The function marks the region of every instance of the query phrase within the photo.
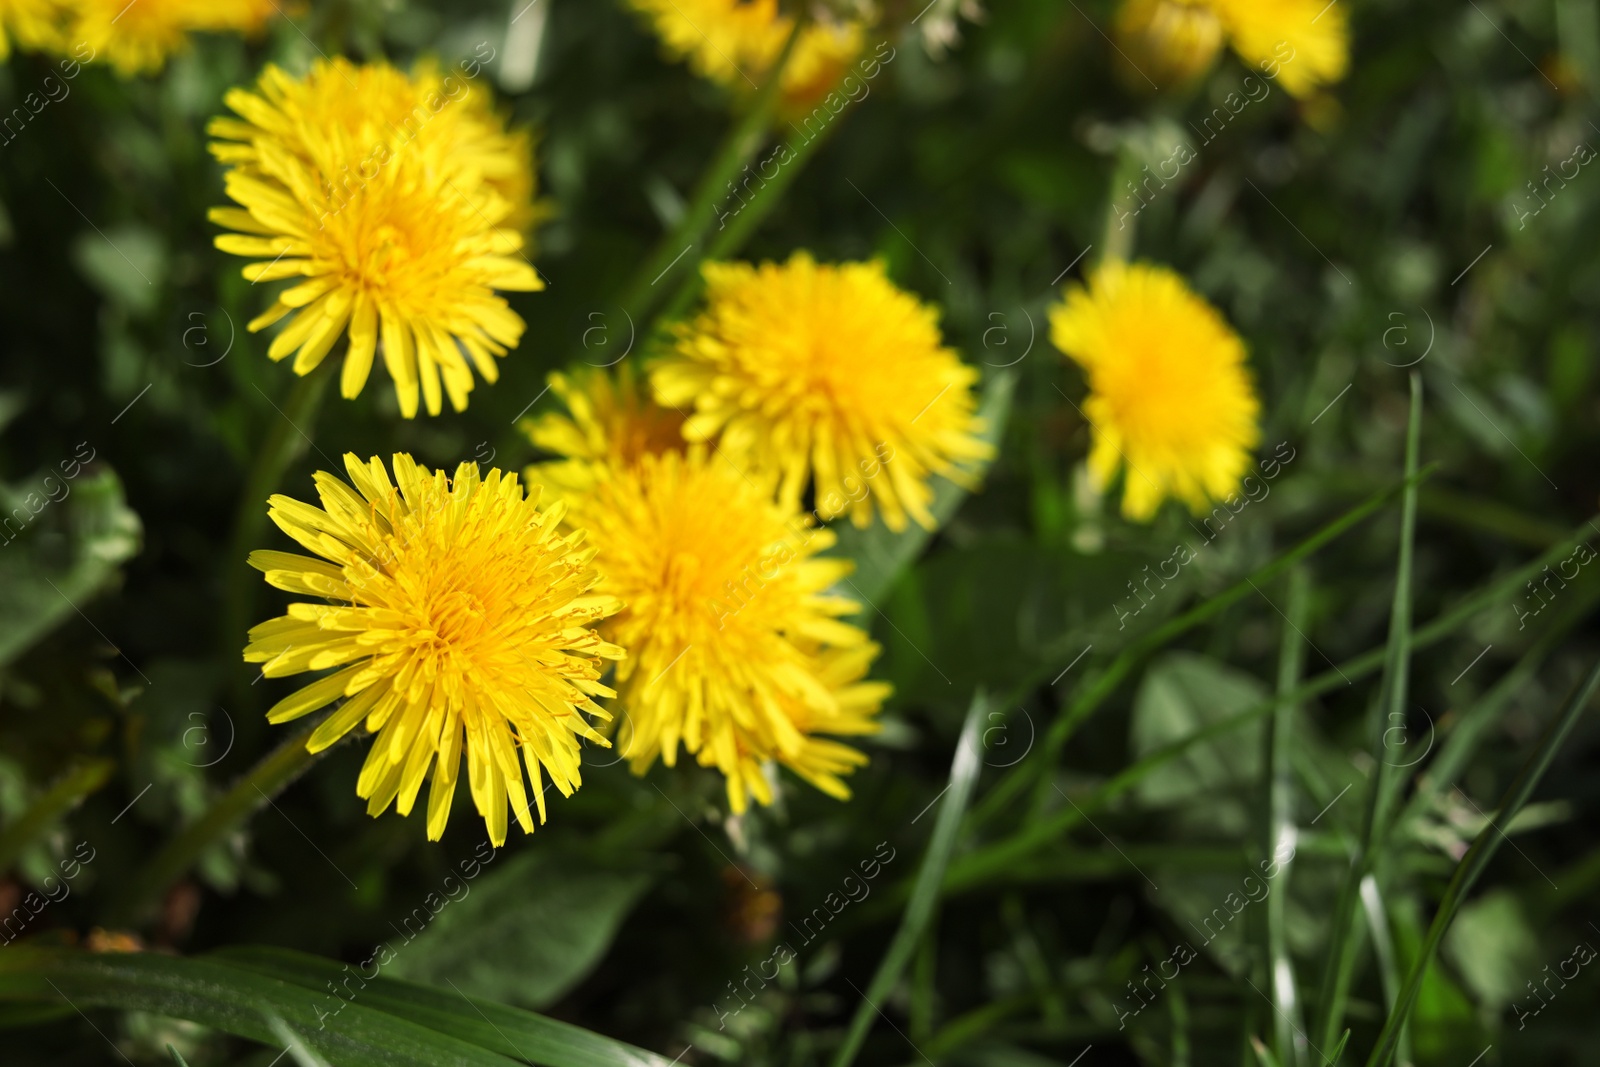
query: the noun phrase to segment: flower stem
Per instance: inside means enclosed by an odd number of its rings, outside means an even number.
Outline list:
[[[236,662],[245,641],[251,603],[261,584],[245,561],[250,551],[259,546],[267,520],[267,498],[279,485],[286,471],[310,446],[316,417],[340,361],[329,356],[306,376],[297,379],[278,412],[246,478],[239,501],[224,567],[230,578],[227,583],[220,632],[224,662]],[[232,703],[242,709],[248,702],[248,691],[243,672],[235,671]]]
[[[619,301],[632,322],[643,320],[671,286],[656,287],[665,278],[697,266],[703,257],[706,233],[734,179],[766,141],[780,97],[782,76],[807,21],[803,16],[795,20],[794,28],[744,116],[732,129],[701,178],[691,200],[677,224],[645,262]],[[687,255],[698,248],[699,254]]]
[[[116,918],[119,925],[140,922],[161,894],[174,882],[183,876],[206,850],[233,831],[303,774],[322,755],[308,752],[306,742],[317,724],[313,723],[295,732],[212,804],[205,814],[169,841],[139,874],[127,892],[122,895]]]

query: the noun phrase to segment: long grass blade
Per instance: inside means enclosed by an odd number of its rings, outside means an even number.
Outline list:
[[[926,853],[897,933],[861,999],[844,1039],[831,1061],[832,1067],[847,1067],[854,1062],[881,1005],[898,981],[933,916],[944,885],[945,874],[980,771],[978,750],[979,730],[990,703],[982,689],[975,694],[958,741],[945,793]]]
[[[1310,579],[1304,567],[1290,572],[1277,680],[1278,701],[1265,731],[1263,769],[1264,816],[1260,846],[1262,858],[1271,857],[1280,865],[1275,892],[1266,897],[1263,955],[1266,985],[1273,1008],[1273,1060],[1291,1067],[1300,1067],[1304,1050],[1295,1043],[1302,1012],[1287,940],[1287,890],[1297,836],[1293,807],[1293,727],[1301,706],[1290,698],[1300,683],[1304,665],[1310,600]]]
[[[115,765],[111,760],[99,759],[79,764],[46,789],[30,806],[0,832],[0,873],[7,871],[27,846],[42,836],[59,817],[103,786],[110,777]]]
[[[1528,801],[1553,759],[1587,707],[1600,681],[1599,659],[1546,730],[1537,749],[1529,757],[1506,792],[1493,817],[1479,833],[1454,872],[1394,1009],[1389,1013],[1366,1067],[1386,1067],[1396,1050],[1400,1033],[1413,1009],[1425,974],[1444,936],[1472,888],[1506,837],[1501,827],[1509,825]]]

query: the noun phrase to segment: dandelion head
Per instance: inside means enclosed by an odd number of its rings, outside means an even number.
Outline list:
[[[686,60],[695,73],[737,92],[754,92],[779,56],[794,28],[794,20],[780,12],[778,0],[627,0],[631,6],[648,18],[669,56]],[[861,23],[822,17],[804,27],[785,68],[780,86],[782,110],[792,115],[808,110],[833,89],[862,50],[864,29]]]
[[[315,476],[321,507],[278,495],[269,500],[271,520],[312,555],[275,551],[252,552],[249,560],[275,588],[316,599],[290,604],[286,614],[253,627],[244,658],[269,678],[338,668],[277,703],[267,714],[272,723],[288,722],[342,700],[307,740],[310,751],[324,750],[363,722],[374,738],[356,787],[374,817],[391,805],[408,815],[431,769],[426,834],[436,841],[444,831],[464,753],[472,798],[496,846],[505,841],[508,806],[525,833],[534,830],[523,765],[540,822],[546,818],[544,775],[565,796],[579,787],[580,739],[607,744],[585,717],[610,718],[592,698],[616,695],[600,682],[602,660],[622,658],[624,650],[600,638],[594,624],[619,608],[616,599],[595,591],[594,551],[580,548],[583,534],[559,530],[566,509],[558,503],[542,510],[513,475],[462,463],[452,479],[396,454],[392,481],[381,460],[344,456],[349,483],[326,471]]]
[[[58,25],[60,13],[59,0],[0,0],[0,61],[8,58],[14,45],[33,51],[59,45]]]
[[[1223,43],[1223,26],[1210,0],[1126,0],[1115,19],[1119,42],[1132,68],[1130,82],[1136,85],[1143,84],[1145,75],[1163,85],[1185,82],[1203,73],[1211,67]]]
[[[1051,312],[1052,342],[1084,369],[1089,392],[1081,412],[1093,430],[1088,472],[1102,489],[1124,465],[1123,513],[1132,520],[1149,520],[1166,497],[1176,497],[1198,513],[1234,490],[1251,463],[1250,452],[1259,441],[1259,404],[1246,364],[1245,345],[1222,316],[1169,269],[1154,265],[1109,263],[1092,272],[1087,287],[1072,285]]]
[[[1347,68],[1349,57],[1349,35],[1345,6],[1320,0],[1210,0],[1221,18],[1233,48],[1248,65],[1266,71],[1276,71],[1275,77],[1291,95],[1303,98],[1312,95],[1318,88],[1341,80]]]
[[[57,6],[65,9],[68,21],[59,40],[87,46],[94,57],[109,63],[124,77],[159,71],[169,58],[186,48],[193,32],[228,32],[255,35],[281,10],[272,0],[120,0],[74,0]]]
[[[962,465],[988,458],[993,449],[981,439],[973,387],[979,375],[942,344],[935,309],[893,285],[880,262],[821,265],[799,252],[784,265],[706,264],[707,306],[695,319],[679,327],[674,351],[655,365],[650,378],[658,402],[690,412],[684,431],[689,441],[711,441],[736,464],[780,475],[780,494],[787,507],[796,507],[807,484],[814,479],[817,513],[824,520],[849,512],[855,525],[866,526],[876,510],[891,529],[904,529],[908,517],[927,528],[933,527],[931,474],[970,483]]]
[[[620,717],[617,748],[641,774],[658,759],[674,766],[679,747],[724,775],[730,807],[740,813],[752,798],[769,804],[773,796],[765,765],[779,763],[831,796],[848,797],[843,777],[867,758],[835,737],[875,732],[874,715],[889,689],[863,678],[878,649],[861,629],[844,621],[859,605],[829,591],[852,570],[849,561],[817,555],[834,542],[833,534],[773,502],[770,483],[751,482],[724,461],[698,448],[643,455],[633,466],[617,468],[574,505],[573,516],[591,531],[603,580],[597,589],[623,600],[627,607],[604,624],[605,636],[631,650],[617,671]]]
[[[380,346],[403,415],[414,417],[422,400],[430,414],[439,414],[444,394],[462,411],[477,373],[491,383],[499,377],[496,360],[519,343],[525,324],[496,290],[537,291],[544,285],[522,253],[522,236],[508,223],[514,209],[502,191],[516,182],[515,141],[491,111],[467,102],[487,91],[428,67],[411,76],[382,63],[360,66],[341,60],[319,61],[303,80],[268,66],[256,91],[234,90],[225,99],[238,117],[212,120],[213,154],[228,167],[224,186],[237,207],[212,209],[212,220],[234,232],[216,238],[220,250],[258,260],[243,269],[250,282],[296,279],[250,327],[253,332],[288,318],[267,349],[274,361],[294,355],[294,372],[304,375],[320,364],[340,338],[349,335],[340,378],[342,394],[353,399],[365,385]]]
[[[530,484],[546,485],[562,496],[586,492],[611,469],[635,467],[644,455],[684,450],[682,413],[659,406],[642,390],[630,364],[624,362],[614,370],[590,366],[567,373],[556,372],[549,376],[549,391],[565,405],[566,413],[552,412],[524,419],[519,425],[535,446],[562,458],[530,466],[524,475]]]

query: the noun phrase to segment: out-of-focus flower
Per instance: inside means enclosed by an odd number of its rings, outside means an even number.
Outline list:
[[[508,803],[525,833],[534,831],[521,765],[525,764],[540,822],[546,817],[543,774],[566,796],[580,785],[578,737],[606,744],[583,715],[610,718],[591,698],[616,694],[599,683],[602,659],[621,659],[624,650],[601,639],[592,626],[619,608],[616,599],[592,591],[598,580],[580,533],[558,534],[566,507],[538,508],[538,493],[526,497],[516,476],[462,462],[452,479],[399,453],[393,457],[394,483],[380,460],[344,456],[352,486],[327,471],[315,475],[322,508],[279,495],[271,497],[269,516],[287,535],[321,559],[278,551],[253,551],[249,560],[274,587],[318,600],[290,604],[287,614],[253,627],[244,657],[270,678],[340,667],[279,702],[267,714],[272,723],[288,722],[345,698],[306,742],[313,753],[335,743],[362,722],[375,737],[356,786],[374,817],[392,804],[408,815],[431,768],[426,835],[439,840],[448,818],[464,751],[473,800],[496,847],[506,840]]]
[[[1184,81],[1209,69],[1224,38],[1247,65],[1280,82],[1290,94],[1303,99],[1342,78],[1348,65],[1349,33],[1344,8],[1317,0],[1124,0],[1116,21],[1120,45],[1138,73],[1163,85]]]
[[[431,415],[441,411],[441,383],[455,410],[465,409],[475,370],[491,383],[499,377],[495,360],[519,343],[525,323],[495,290],[539,291],[544,285],[521,251],[524,241],[511,222],[515,209],[505,193],[532,188],[517,157],[528,145],[510,133],[486,102],[486,91],[428,65],[409,75],[382,63],[359,66],[340,59],[319,62],[300,80],[269,65],[256,91],[232,90],[225,100],[240,117],[212,120],[213,153],[230,168],[224,186],[238,207],[212,209],[211,220],[236,232],[216,238],[220,250],[261,260],[243,269],[251,282],[304,278],[280,294],[271,308],[248,325],[252,332],[293,316],[267,349],[274,361],[296,354],[294,372],[308,374],[348,331],[341,386],[345,398],[358,396],[369,375],[379,344],[404,416],[416,415],[420,395]]]
[[[193,32],[227,32],[254,35],[282,10],[273,0],[80,0],[61,0],[59,6],[66,12],[66,22],[58,42],[85,43],[97,58],[109,63],[124,77],[161,70],[169,57],[185,48]]]
[[[1176,497],[1198,513],[1235,490],[1251,463],[1251,450],[1259,441],[1259,404],[1246,364],[1244,343],[1217,311],[1190,290],[1178,274],[1158,265],[1108,263],[1091,274],[1087,288],[1070,285],[1062,302],[1051,309],[1052,341],[1085,370],[1090,393],[1082,410],[1093,431],[1088,471],[1102,491],[1123,467],[1123,515],[1136,521],[1149,520],[1165,498]]]
[[[794,29],[794,19],[780,13],[778,0],[627,0],[632,7],[647,16],[670,56],[685,59],[695,72],[737,92],[757,89]],[[820,18],[804,28],[781,78],[782,108],[789,112],[805,110],[825,96],[839,81],[863,48],[864,28],[860,22]]]
[[[568,374],[557,372],[549,376],[550,391],[566,405],[567,413],[549,413],[523,420],[520,427],[537,447],[563,458],[529,466],[524,476],[530,484],[548,485],[563,496],[586,492],[611,469],[633,469],[646,454],[684,450],[682,413],[658,406],[642,391],[630,364],[624,362],[614,370],[587,366]]]
[[[979,375],[942,344],[935,309],[893,285],[880,261],[820,266],[802,251],[783,264],[706,264],[706,307],[695,319],[678,327],[675,350],[653,367],[650,380],[662,405],[693,411],[683,431],[690,441],[713,441],[732,462],[780,476],[780,499],[792,509],[814,478],[817,514],[825,521],[848,511],[857,527],[867,525],[876,509],[891,529],[904,529],[908,517],[927,528],[933,528],[931,475],[972,484],[962,465],[989,458],[994,450],[977,436],[983,428],[972,389]]]

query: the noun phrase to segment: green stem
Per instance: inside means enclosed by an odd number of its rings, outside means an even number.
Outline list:
[[[1142,168],[1135,154],[1128,146],[1124,145],[1119,150],[1110,181],[1099,263],[1125,262],[1131,257],[1136,238],[1136,213],[1120,210],[1122,188],[1132,182]]]
[[[299,729],[214,802],[204,815],[171,839],[138,875],[131,886],[122,896],[118,920],[122,923],[138,923],[158,898],[173,883],[186,874],[204,852],[236,829],[302,775],[322,755],[309,753],[305,745],[317,723]]]
[[[1339,1033],[1361,943],[1360,897],[1363,880],[1369,875],[1380,840],[1386,835],[1397,790],[1404,778],[1389,757],[1387,738],[1392,726],[1404,723],[1411,651],[1411,595],[1417,503],[1416,484],[1410,482],[1404,498],[1396,583],[1392,601],[1390,630],[1379,700],[1374,704],[1368,728],[1374,767],[1368,786],[1362,830],[1333,915],[1332,932],[1318,1004],[1316,1046],[1330,1045]],[[1411,373],[1411,404],[1405,460],[1408,479],[1418,469],[1423,392],[1419,373]]]
[[[991,703],[981,689],[974,697],[957,744],[950,775],[930,841],[898,931],[861,999],[843,1042],[831,1060],[831,1067],[851,1067],[882,1004],[895,987],[931,920],[944,886],[946,869],[955,846],[980,769],[978,754],[979,725]]]
[[[631,322],[642,322],[669,287],[656,288],[658,284],[672,274],[697,266],[703,256],[688,254],[705,241],[705,232],[717,214],[718,206],[729,198],[728,187],[766,141],[780,97],[782,76],[807,21],[800,16],[747,111],[730,132],[700,180],[690,202],[676,226],[661,240],[655,251],[643,264],[619,300]]]
[[[42,835],[62,815],[105,784],[114,769],[114,762],[108,759],[96,759],[76,765],[38,797],[27,809],[0,832],[0,873],[7,871],[25,849]]]
[[[246,640],[251,603],[261,584],[258,573],[245,564],[249,552],[260,547],[267,521],[267,498],[277,489],[290,466],[301,458],[310,446],[316,417],[340,361],[330,355],[307,375],[298,378],[271,422],[270,428],[244,481],[223,571],[229,575],[219,637],[223,647],[224,662],[236,663]],[[240,681],[235,688],[234,705],[243,706],[246,682]],[[234,672],[242,680],[244,672]]]
[[[1376,1045],[1367,1062],[1367,1067],[1386,1067],[1398,1044],[1400,1033],[1413,1009],[1422,983],[1440,943],[1466,897],[1505,838],[1502,827],[1509,825],[1527,802],[1561,746],[1585,710],[1600,681],[1600,661],[1598,661],[1548,728],[1535,752],[1529,757],[1503,798],[1495,814],[1482,829],[1455,870],[1421,948],[1408,973],[1406,984],[1393,1011],[1389,1013]]]
[[[1264,922],[1265,983],[1273,1006],[1273,1050],[1279,1064],[1301,1065],[1305,1051],[1295,1044],[1301,1010],[1287,939],[1287,891],[1296,835],[1293,807],[1293,727],[1301,706],[1289,698],[1300,683],[1304,665],[1310,600],[1310,578],[1304,567],[1290,571],[1285,623],[1281,641],[1277,687],[1278,700],[1265,730],[1263,770],[1264,816],[1260,846],[1263,858],[1270,857],[1278,863],[1277,892],[1268,896]]]

